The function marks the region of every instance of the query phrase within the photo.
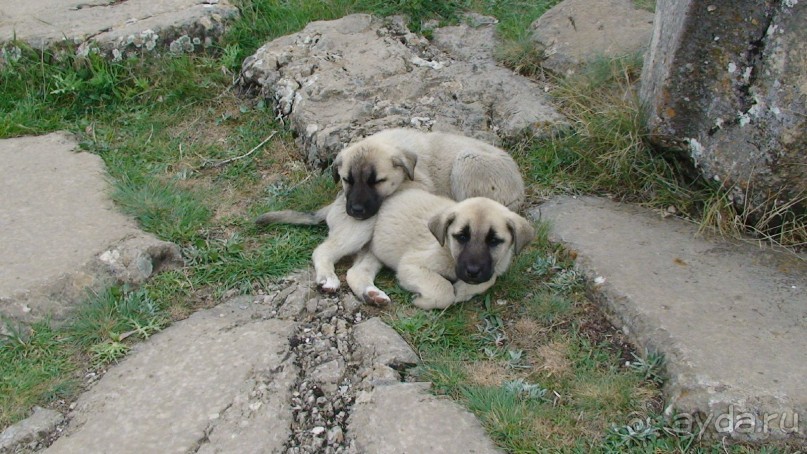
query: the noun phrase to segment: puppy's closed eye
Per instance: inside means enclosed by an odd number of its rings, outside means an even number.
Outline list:
[[[488,232],[485,238],[486,244],[490,247],[494,247],[504,243],[505,240],[499,236],[495,230],[492,227]]]
[[[463,244],[467,243],[470,239],[470,231],[468,227],[469,226],[465,226],[461,231],[454,234],[453,235],[453,236],[458,243]]]

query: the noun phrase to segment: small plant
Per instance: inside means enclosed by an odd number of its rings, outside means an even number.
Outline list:
[[[654,352],[646,352],[645,358],[640,357],[633,353],[630,354],[634,357],[634,361],[629,362],[628,366],[642,376],[646,380],[652,381],[658,385],[662,385],[664,383],[663,368],[664,359],[662,354]]]
[[[533,273],[540,277],[547,276],[563,269],[558,265],[556,256],[553,254],[548,254],[546,255],[539,255],[533,264],[532,269]]]
[[[560,292],[569,292],[582,286],[583,282],[582,275],[573,269],[563,269],[554,276],[550,281],[546,283],[546,286],[553,290]]]
[[[546,395],[548,394],[548,390],[537,384],[530,384],[519,378],[519,379],[504,382],[502,386],[505,390],[525,400],[546,400]]]
[[[523,350],[519,349],[515,350],[507,350],[505,359],[506,359],[508,368],[519,369],[527,369],[532,366],[528,363],[527,363],[525,354]]]
[[[609,447],[619,450],[620,449],[645,446],[659,437],[660,433],[660,425],[649,416],[645,418],[637,417],[627,424],[619,426],[613,424],[606,439]]]
[[[119,340],[120,336],[115,336],[119,339],[111,339],[101,343],[91,346],[90,351],[96,366],[102,366],[114,362],[123,357],[128,351],[130,348]]]

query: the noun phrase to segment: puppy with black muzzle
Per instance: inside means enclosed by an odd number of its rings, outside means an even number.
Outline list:
[[[390,301],[389,297],[374,285],[374,278],[383,266],[394,269],[401,287],[418,294],[413,301],[416,306],[426,309],[445,308],[454,303],[465,301],[491,287],[499,276],[507,270],[514,255],[520,252],[536,235],[530,222],[496,201],[481,197],[472,198],[457,202],[416,189],[410,189],[396,194],[385,201],[380,209],[369,249],[362,252],[347,274],[347,281],[353,292],[368,302],[382,305]]]
[[[256,223],[264,225],[276,222],[311,225],[326,221],[329,228],[328,238],[314,250],[313,257],[317,286],[327,293],[338,291],[340,284],[334,264],[344,257],[358,253],[370,242],[378,213],[387,198],[403,190],[418,189],[459,200],[480,196],[489,197],[516,210],[524,201],[524,185],[517,164],[505,151],[472,138],[441,132],[427,132],[401,128],[382,131],[359,141],[338,153],[332,166],[334,179],[342,184],[342,190],[334,202],[314,213],[307,213],[288,210],[265,213],[256,219]]]

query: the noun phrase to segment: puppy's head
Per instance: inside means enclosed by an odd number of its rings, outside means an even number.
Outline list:
[[[448,247],[455,262],[455,270],[457,278],[471,284],[479,284],[503,273],[508,268],[514,254],[518,253],[535,237],[535,231],[530,222],[495,201],[485,198],[471,198],[458,203],[445,211],[433,217],[429,222],[429,228],[442,247]]]
[[[346,198],[346,211],[349,216],[359,219],[368,219],[377,213],[384,199],[396,192],[404,181],[414,179],[415,175],[414,171],[417,160],[417,155],[371,136],[341,151],[335,159],[332,168],[334,180],[342,183]]]

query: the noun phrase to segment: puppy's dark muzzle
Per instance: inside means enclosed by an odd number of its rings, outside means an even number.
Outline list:
[[[480,250],[476,248],[466,248],[457,259],[457,265],[455,269],[457,275],[457,279],[470,284],[479,284],[489,281],[493,276],[493,259],[490,255],[490,252],[486,250]]]
[[[361,220],[365,220],[377,214],[377,209],[373,211],[372,210],[368,210],[366,206],[362,205],[353,204],[346,206],[346,211],[348,215],[354,218]]]
[[[378,213],[382,202],[382,198],[375,191],[365,187],[365,185],[358,184],[346,192],[346,213],[352,217],[360,220],[364,220],[374,216]]]

